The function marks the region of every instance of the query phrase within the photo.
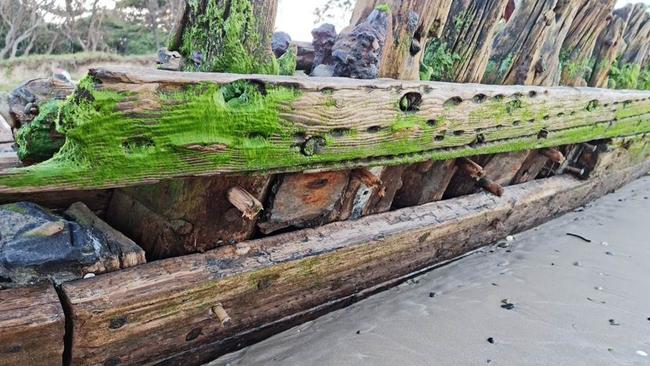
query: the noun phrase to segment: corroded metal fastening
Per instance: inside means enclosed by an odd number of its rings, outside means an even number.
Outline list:
[[[226,327],[231,325],[231,319],[230,317],[225,310],[222,304],[221,303],[217,303],[211,309],[213,314],[218,318],[222,325],[222,326]]]

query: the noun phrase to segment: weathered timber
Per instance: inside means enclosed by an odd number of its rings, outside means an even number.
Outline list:
[[[266,234],[287,227],[309,227],[321,225],[335,220],[338,216],[338,212],[342,204],[342,195],[348,184],[349,178],[349,171],[335,171],[330,172],[307,174],[288,174],[278,179],[272,189],[266,216],[258,225],[262,232]]]
[[[95,83],[81,85],[77,92],[93,100],[63,107],[73,113],[63,121],[69,124],[65,147],[51,160],[28,168],[5,171],[0,177],[0,193],[79,188],[93,189],[155,182],[161,179],[183,176],[254,172],[260,173],[342,169],[397,164],[539,148],[650,131],[650,92],[568,88],[459,84],[387,80],[368,80],[174,72],[117,68],[90,70]]]
[[[454,63],[448,81],[476,83],[480,82],[487,68],[492,45],[499,22],[509,0],[453,0],[440,41],[446,45],[446,52],[459,57]]]
[[[486,72],[483,82],[503,84],[512,84],[557,85],[560,75],[560,62],[559,58],[561,47],[578,8],[579,0],[522,0],[517,5],[510,19],[506,24],[504,29],[495,37],[492,53],[490,59],[489,72]]]
[[[420,63],[424,54],[424,48],[430,38],[439,36],[446,21],[451,4],[451,0],[434,1],[430,0],[360,0],[356,2],[351,21],[352,27],[364,21],[373,10],[381,6],[385,6],[390,9],[391,19],[385,47],[382,54],[379,74],[383,77],[410,80],[418,80]]]
[[[60,365],[63,359],[65,324],[65,317],[57,293],[52,285],[48,284],[42,286],[0,290],[0,365],[4,366],[25,365]]]
[[[450,160],[436,161],[431,160],[424,162],[413,164],[406,168],[402,176],[402,186],[397,192],[393,204],[393,208],[400,208],[424,204],[442,199],[444,193],[457,168],[454,158]]]
[[[104,215],[108,206],[112,194],[112,190],[67,190],[63,191],[42,191],[26,193],[0,194],[0,204],[24,201],[32,202],[44,207],[52,209],[59,209],[66,208],[76,202],[82,202],[100,217]]]
[[[272,53],[271,44],[277,10],[277,0],[206,0],[200,2],[186,1],[184,9],[176,23],[170,39],[169,49],[180,53],[183,58],[183,69],[192,71],[279,74],[278,62]]]
[[[84,204],[80,202],[76,202],[65,211],[65,215],[73,219],[83,227],[91,228],[102,235],[106,241],[112,254],[117,262],[116,265],[117,269],[122,268],[127,268],[146,263],[145,252],[137,244],[120,232],[116,230],[99,218]]]
[[[116,190],[113,195],[107,214],[109,223],[132,238],[142,246],[150,259],[163,258],[208,250],[220,245],[247,239],[254,233],[256,221],[242,216],[242,212],[228,200],[228,191],[235,187],[239,187],[249,193],[259,202],[264,202],[272,176],[236,176],[225,177],[198,177],[179,180],[167,180],[154,185],[140,186]]]
[[[639,136],[629,144],[639,150],[624,149],[604,175],[583,182],[568,176],[553,177],[505,188],[501,198],[481,193],[365,217],[357,221],[339,222],[324,226],[241,243],[205,253],[169,259],[131,269],[64,284],[63,293],[73,319],[72,364],[119,363],[123,365],[149,363],[172,364],[199,364],[242,345],[240,340],[255,338],[255,334],[289,326],[305,319],[315,307],[322,309],[339,301],[354,299],[362,290],[454,257],[509,234],[523,230],[583,204],[610,191],[650,170],[648,144]],[[231,320],[228,327],[212,309],[220,305]],[[630,166],[634,160],[642,163]]]
[[[650,13],[648,13],[648,6],[643,3],[629,4],[623,8],[615,10],[617,14],[627,19],[627,25],[623,37],[625,41],[621,53],[620,62],[623,64],[634,64],[641,65],[650,49]]]
[[[618,15],[614,14],[611,21],[603,31],[599,35],[593,52],[594,68],[589,79],[588,85],[592,87],[607,87],[608,83],[609,74],[612,65],[615,61],[623,42],[623,35],[626,25],[626,19]]]
[[[571,86],[587,86],[587,81],[590,77],[595,61],[592,57],[598,37],[603,31],[613,20],[612,11],[616,2],[615,0],[583,0],[578,9],[562,46],[560,57],[562,64],[561,84]]]

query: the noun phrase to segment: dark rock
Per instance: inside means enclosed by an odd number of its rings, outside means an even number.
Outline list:
[[[434,292],[429,292],[429,297],[432,298],[436,296],[436,293]]]
[[[81,278],[85,273],[105,270],[107,266],[106,261],[110,261],[113,255],[104,236],[95,230],[51,213],[35,204],[26,202],[0,205],[0,276],[12,286],[22,286],[36,283],[51,279],[59,281]]]
[[[487,341],[492,344],[493,344],[495,343],[493,337],[489,337],[488,339],[487,337]]]
[[[334,67],[330,65],[320,64],[322,65],[319,65],[312,71],[311,76],[316,77],[332,77],[334,73]]]
[[[274,54],[277,58],[281,57],[289,48],[291,41],[290,35],[284,32],[274,32],[272,38],[272,50]]]
[[[179,52],[175,51],[170,51],[166,48],[160,48],[157,53],[157,59],[156,61],[158,69],[165,70],[176,71],[180,71],[182,67],[182,58]]]
[[[617,322],[616,323],[615,319],[609,319],[609,324],[613,326],[618,326],[621,324]]]
[[[511,303],[504,303],[506,304],[502,304],[501,307],[502,308],[507,310],[511,310],[515,308],[515,305]]]
[[[332,65],[333,61],[332,56],[332,48],[336,41],[337,35],[334,25],[326,23],[311,31],[313,39],[312,43],[314,50],[313,65],[313,69],[322,64],[328,65]]]
[[[340,76],[364,79],[373,79],[378,77],[379,71],[379,66],[389,24],[389,13],[376,10],[373,10],[365,21],[356,26],[350,33],[342,34],[337,40],[332,49],[332,54],[334,65],[334,76]]]
[[[63,100],[74,91],[75,85],[64,77],[58,77],[34,79],[27,81],[19,86],[10,93],[8,97],[9,113],[9,118],[8,122],[12,128],[17,129],[30,123],[37,115],[41,105],[51,100]],[[63,73],[59,70],[58,74]]]

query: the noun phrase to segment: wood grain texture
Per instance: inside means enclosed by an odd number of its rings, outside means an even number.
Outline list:
[[[232,158],[222,161],[220,148],[193,150],[191,143],[178,146],[171,144],[158,147],[178,154],[183,163],[180,167],[175,159],[165,160],[163,165],[143,166],[140,170],[98,181],[94,172],[128,163],[129,156],[105,156],[90,169],[58,175],[56,169],[47,171],[48,177],[31,186],[26,180],[38,171],[39,164],[26,170],[9,170],[0,175],[0,193],[25,192],[42,190],[86,188],[103,188],[155,182],[165,178],[196,175],[257,173],[266,174],[277,171],[338,170],[363,166],[395,165],[432,159],[441,160],[462,156],[540,148],[648,131],[650,127],[650,92],[636,91],[618,91],[582,88],[508,86],[402,81],[383,79],[366,81],[340,78],[313,78],[177,72],[114,68],[94,70],[90,73],[100,81],[99,88],[120,93],[130,92],[132,100],[119,105],[119,116],[137,118],[139,128],[156,128],[161,106],[167,100],[158,93],[204,83],[227,84],[237,80],[251,80],[267,87],[282,86],[298,89],[301,95],[279,114],[287,128],[300,128],[300,138],[321,138],[325,146],[309,156],[297,149],[294,141],[278,141],[272,136],[274,158],[256,158],[248,148],[231,148],[228,152]],[[422,99],[409,110],[403,112],[397,103],[408,93],[414,93]],[[83,147],[101,156],[103,146],[91,144]],[[177,131],[170,134],[185,134],[179,119]],[[174,110],[181,111],[184,105],[175,103]],[[541,130],[546,130],[545,138],[538,137]],[[293,159],[290,164],[281,156]],[[106,128],[110,129],[110,121],[106,121]],[[335,106],[327,103],[335,99]]]
[[[388,33],[380,64],[380,76],[406,80],[419,80],[419,72],[420,64],[424,55],[424,48],[431,37],[439,37],[446,20],[452,0],[390,0],[386,1],[378,0],[357,0],[351,19],[351,26],[359,24],[379,5],[386,4],[390,8],[391,16],[390,29]],[[415,41],[419,47],[416,52],[412,46]]]
[[[74,324],[73,363],[81,365],[109,363],[132,364],[200,364],[236,347],[238,337],[251,335],[272,325],[284,327],[304,319],[306,313],[331,301],[352,296],[365,289],[438,262],[454,257],[509,234],[523,230],[583,204],[610,191],[650,170],[648,145],[640,138],[629,146],[637,146],[641,150],[625,149],[605,174],[586,181],[580,181],[568,176],[559,176],[507,187],[502,198],[481,193],[365,217],[357,221],[339,222],[315,228],[242,243],[201,254],[169,259],[110,274],[64,284],[63,291],[70,306]],[[230,325],[225,327],[211,309],[220,303],[231,319]],[[630,166],[635,160],[642,163]]]
[[[0,290],[0,365],[4,366],[25,365],[60,365],[63,360],[65,324],[65,317],[57,294],[53,286],[49,284],[43,286]]]
[[[228,201],[227,194],[232,187],[242,187],[261,203],[265,201],[269,185],[274,176],[254,176],[232,177],[214,176],[216,177],[199,177],[176,180],[167,180],[158,184],[128,188],[116,191],[110,204],[107,216],[109,223],[132,238],[142,246],[150,260],[210,250],[218,246],[248,239],[254,234],[256,220],[243,217],[241,212]]]

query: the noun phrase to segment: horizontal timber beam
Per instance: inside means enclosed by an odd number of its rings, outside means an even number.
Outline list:
[[[526,150],[650,132],[650,92],[558,87],[510,86],[407,81],[384,79],[369,80],[176,72],[149,69],[117,68],[91,69],[89,78],[82,81],[73,96],[60,108],[57,129],[66,135],[66,144],[54,158],[31,167],[5,170],[0,175],[0,194],[52,190],[108,188],[146,183],[177,177],[224,174],[267,174],[275,172],[321,171],[449,159],[464,156]]]
[[[457,256],[510,234],[524,230],[603,195],[650,170],[650,161],[625,157],[627,153],[618,151],[612,155],[606,174],[582,182],[568,176],[559,176],[506,187],[501,198],[481,193],[370,216],[354,221],[342,222],[237,244],[204,253],[168,259],[117,272],[64,284],[62,290],[73,320],[72,364],[86,365],[95,364],[200,364],[231,350],[242,338],[255,339],[255,335],[294,324],[329,302],[354,297],[364,290]]]

